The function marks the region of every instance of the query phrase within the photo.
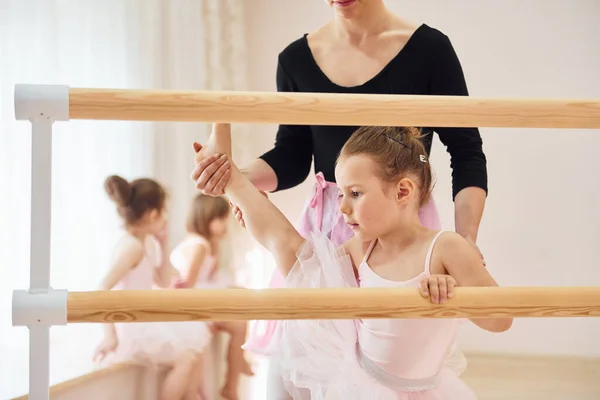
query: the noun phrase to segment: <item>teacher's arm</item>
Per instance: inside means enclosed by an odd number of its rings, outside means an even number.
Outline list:
[[[251,164],[252,168],[242,167],[241,172],[260,190],[272,192],[292,188],[302,183],[309,174],[312,162],[312,134],[309,125],[279,125],[276,136],[274,148],[262,155]],[[299,92],[298,87],[288,72],[280,57],[279,58],[276,75],[277,92]],[[262,168],[273,170],[269,180],[264,179],[255,172]]]
[[[453,190],[452,194],[455,205],[455,228],[457,232],[475,246],[488,192],[487,162],[482,146],[482,139],[477,127],[470,128],[433,128],[438,134],[442,143],[446,146],[451,158]],[[435,47],[430,95],[452,95],[465,96],[469,95],[463,70],[457,55],[449,39],[443,35]]]

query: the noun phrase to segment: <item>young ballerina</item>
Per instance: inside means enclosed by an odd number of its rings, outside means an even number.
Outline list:
[[[129,182],[118,176],[109,176],[105,182],[105,189],[109,197],[116,203],[118,212],[124,223],[125,233],[116,246],[114,260],[101,285],[101,290],[151,290],[154,284],[162,288],[170,287],[173,270],[166,256],[166,223],[165,212],[166,193],[158,183],[150,179],[137,179]],[[161,388],[159,400],[191,400],[204,399],[197,391],[201,387],[202,365],[202,351],[210,341],[211,333],[205,322],[157,323],[147,323],[102,324],[106,335],[94,353],[94,360],[101,363],[109,354],[113,362],[132,361],[154,366],[167,366],[169,370]]]
[[[338,248],[326,237],[317,231],[304,240],[279,210],[252,185],[230,161],[225,172],[229,177],[224,193],[241,209],[246,226],[257,240],[274,255],[276,263],[286,278],[286,287],[318,288],[329,287],[418,287],[423,295],[438,303],[452,297],[454,286],[497,286],[476,250],[459,234],[426,229],[419,220],[419,209],[430,197],[432,181],[431,169],[417,130],[413,128],[364,127],[357,130],[343,147],[335,169],[336,179],[340,189],[340,211],[355,235]],[[301,399],[459,400],[476,399],[475,395],[458,376],[443,366],[456,335],[459,321],[455,319],[367,319],[358,321],[338,320],[286,320],[279,323],[269,352],[281,363],[279,372],[292,398]],[[193,145],[201,158],[216,152],[231,154],[229,126],[216,127],[205,149],[198,144]],[[493,332],[503,332],[511,327],[512,318],[472,319],[480,328]]]
[[[187,237],[172,251],[170,259],[173,266],[179,271],[180,279],[176,286],[201,289],[224,288],[230,286],[220,273],[219,264],[219,243],[227,233],[227,223],[229,211],[229,204],[223,197],[213,197],[200,194],[194,198],[187,220]],[[240,374],[253,375],[250,367],[244,357],[242,346],[246,338],[247,324],[243,321],[224,321],[211,324],[211,328],[215,331],[222,331],[230,335],[230,339],[228,348],[226,381],[220,393],[223,398],[230,400],[238,400],[238,386]]]

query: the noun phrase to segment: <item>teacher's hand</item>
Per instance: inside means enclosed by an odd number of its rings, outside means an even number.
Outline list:
[[[195,166],[192,172],[191,177],[195,183],[195,187],[204,194],[215,197],[224,195],[224,189],[228,181],[230,174],[229,170],[226,165],[227,157],[217,154],[213,154],[207,157],[203,157],[203,147],[198,143],[194,143],[194,149],[196,153],[195,160]]]

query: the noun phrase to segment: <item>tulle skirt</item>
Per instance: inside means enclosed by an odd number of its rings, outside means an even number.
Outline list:
[[[324,234],[336,245],[341,245],[353,236],[353,232],[345,222],[342,215],[339,211],[339,204],[338,189],[335,183],[326,181],[323,175],[320,171],[315,177],[313,197],[307,201],[300,219],[296,225],[298,232],[305,238],[309,236],[311,232],[318,232]],[[259,320],[252,323],[248,338],[243,348],[257,354],[268,355],[268,350],[269,343],[275,331],[278,321],[274,320],[263,321]],[[427,205],[420,210],[419,215],[421,221],[424,226],[434,230],[441,230],[441,222],[433,198]],[[459,373],[466,368],[466,359],[459,349],[453,346],[452,356],[448,363]],[[271,288],[281,288],[284,284],[284,278],[278,269],[274,269],[269,286]]]
[[[284,385],[294,400],[323,400],[327,399],[354,400],[469,400],[477,398],[464,382],[450,368],[445,367],[436,376],[417,380],[399,378],[384,371],[362,354],[358,341],[357,326],[358,321],[348,320],[286,320],[278,322],[267,352],[277,360]],[[298,254],[298,261],[285,280],[285,287],[292,288],[358,287],[352,264],[348,255],[336,246],[323,234],[312,232]]]
[[[148,365],[156,365],[171,364],[185,355],[202,353],[210,342],[212,334],[206,322],[145,322],[143,323],[132,323],[116,324],[117,333],[119,344],[115,353],[110,359],[110,363],[130,361]]]

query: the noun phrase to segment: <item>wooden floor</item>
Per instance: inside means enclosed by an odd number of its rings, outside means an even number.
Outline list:
[[[600,400],[600,359],[585,359],[532,356],[507,356],[467,355],[468,361],[468,367],[461,377],[477,394],[480,400]]]
[[[480,400],[600,400],[600,358],[590,359],[569,357],[517,356],[507,356],[476,354],[467,354],[468,366],[461,377],[476,393]],[[266,396],[266,360],[261,360],[255,366],[256,375],[252,378],[245,378],[241,400],[264,400]]]

